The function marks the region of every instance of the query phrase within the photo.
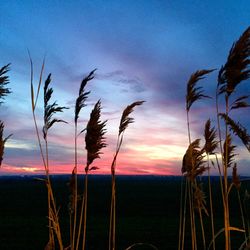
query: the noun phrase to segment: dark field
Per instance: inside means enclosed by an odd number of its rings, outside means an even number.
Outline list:
[[[159,250],[168,249],[178,249],[178,235],[181,177],[158,177],[146,176],[142,177],[130,176],[119,176],[117,179],[117,249],[121,250],[137,242],[144,242],[154,244]],[[48,239],[47,232],[47,202],[46,189],[44,183],[32,177],[0,177],[0,250],[15,250],[44,249]],[[108,249],[109,209],[110,208],[111,178],[108,176],[90,176],[89,187],[89,196],[87,226],[87,249],[103,250]],[[60,215],[65,247],[69,241],[69,231],[68,227],[69,219],[68,211],[69,189],[67,184],[69,180],[69,176],[53,176],[52,180],[56,198],[57,205],[60,209]],[[220,190],[218,184],[218,178],[213,178],[213,191],[215,195],[214,207],[215,221],[217,225],[217,231],[223,227],[223,217]],[[238,202],[234,192],[232,192],[232,201],[230,205],[231,211],[232,225],[241,227],[240,215]],[[243,235],[240,233],[234,233],[233,240],[234,247],[231,249],[238,249],[243,241]],[[206,231],[207,243],[211,239],[209,227]],[[243,183],[242,194],[250,183],[248,181]],[[223,241],[223,233],[218,239],[217,245]],[[205,223],[210,220],[204,216]],[[137,247],[136,249],[152,249],[150,248],[142,248]],[[199,228],[198,218],[197,220],[197,228]],[[188,246],[184,249],[191,249]],[[206,191],[206,184],[204,187]]]

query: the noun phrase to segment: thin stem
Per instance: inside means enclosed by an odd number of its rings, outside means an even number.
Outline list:
[[[180,211],[179,218],[180,216],[179,229],[179,234],[178,249],[179,250],[181,249],[181,241],[182,235],[183,219],[183,185],[184,179],[182,176],[181,185],[181,190],[180,205]]]
[[[112,242],[113,247],[112,250],[115,250],[115,246],[116,234],[116,190],[115,175],[114,177],[114,193],[113,208],[113,223]]]
[[[181,249],[184,250],[185,237],[185,233],[186,217],[187,204],[188,186],[188,180],[189,179],[185,178],[185,188],[184,203],[183,219],[182,232],[182,245]]]
[[[219,116],[219,107],[218,100],[219,96],[218,91],[218,87],[217,85],[216,94],[216,112],[218,131],[219,141],[220,149],[222,160],[223,162],[223,155],[222,151],[223,153],[222,141],[221,128]]]
[[[224,210],[225,216],[225,239],[226,241],[225,250],[229,250],[231,249],[230,244],[230,232],[229,227],[230,229],[229,213],[228,194],[228,175],[227,171],[228,163],[227,158],[228,160],[228,145],[226,145],[225,150],[226,150],[225,154],[224,165],[224,182],[225,200],[225,212]],[[229,107],[229,99],[227,93],[226,95],[226,117],[228,117]],[[228,130],[227,119],[225,124],[226,128],[226,133],[225,137],[227,138],[228,134]],[[227,142],[227,139],[226,140]]]
[[[111,199],[110,218],[109,239],[109,250],[115,250],[115,246],[116,228],[116,189],[115,174],[116,160],[120,150],[123,140],[123,133],[118,135],[117,142],[116,151],[111,165],[112,183]]]
[[[187,116],[187,120],[188,134],[189,144],[191,144],[191,138],[190,125],[189,117],[189,113],[187,110],[186,114]]]
[[[51,208],[51,197],[52,193],[50,192],[52,192],[50,183],[49,178],[49,170],[48,153],[48,148],[47,137],[43,140],[45,140],[45,154],[46,162],[47,170],[46,168],[47,183],[48,193],[47,191],[48,199],[48,210],[50,214]],[[50,218],[49,219],[49,240],[50,242],[54,242],[53,230],[52,226],[52,222]]]
[[[189,179],[188,182],[189,186],[188,184],[189,203],[190,217],[191,223],[191,227],[192,243],[192,248],[193,250],[197,249],[196,241],[196,237],[195,220],[194,212],[193,201],[193,195],[192,184]]]
[[[86,238],[86,230],[87,214],[87,203],[88,187],[88,170],[86,170],[85,179],[85,184],[84,197],[85,195],[84,202],[84,215],[83,220],[84,218],[83,227],[83,241],[82,250],[85,250]]]
[[[239,203],[241,216],[243,229],[246,231],[244,232],[246,245],[247,245],[247,237],[248,239],[247,235],[245,222],[243,210],[242,204],[240,196],[240,193],[238,189],[237,190],[237,194]]]
[[[75,166],[73,171],[74,171],[75,185],[73,194],[74,212],[73,230],[72,243],[71,242],[72,248],[73,249],[74,249],[75,243],[76,226],[77,222],[77,202],[78,190],[77,177],[78,173],[77,169],[78,165],[77,158],[77,122],[75,122],[75,136],[74,141],[75,149]]]
[[[215,240],[214,227],[214,223],[213,206],[212,196],[211,183],[210,167],[210,163],[209,154],[207,154],[208,170],[208,176],[209,192],[209,198],[211,218],[211,229],[212,233],[213,245],[213,250],[215,250],[215,243],[214,238]]]
[[[201,227],[202,235],[203,242],[203,246],[204,250],[206,250],[206,244],[205,235],[203,221],[201,210],[201,208],[199,208],[199,214]]]
[[[54,238],[53,229],[54,228],[57,238],[59,244],[60,250],[63,250],[64,247],[63,246],[61,234],[60,227],[57,210],[56,205],[54,198],[53,191],[50,179],[49,168],[49,163],[48,146],[47,135],[44,140],[45,140],[46,157],[47,171],[47,178],[48,196],[49,196],[48,201],[48,210],[55,214],[55,218],[55,222],[54,220],[55,226],[54,224],[52,229],[52,221],[50,220],[49,219],[50,237],[50,241],[51,239],[53,243],[54,242]]]

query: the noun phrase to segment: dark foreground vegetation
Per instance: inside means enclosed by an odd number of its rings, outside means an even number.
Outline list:
[[[145,242],[153,244],[160,250],[167,249],[169,250],[178,248],[178,238],[181,177],[145,176],[118,176],[117,181],[117,249],[123,249],[137,242]],[[25,177],[0,177],[0,188],[0,250],[27,250],[44,249],[45,243],[48,238],[47,199],[47,190],[44,184],[34,176],[29,176]],[[111,176],[105,176],[91,175],[89,179],[89,197],[88,210],[89,216],[87,222],[88,229],[86,245],[87,249],[92,249],[99,250],[108,248],[108,237],[109,219],[107,215],[110,208]],[[52,176],[53,186],[57,199],[57,203],[60,208],[59,215],[61,223],[64,241],[69,242],[69,236],[68,227],[69,219],[68,204],[70,191],[68,184],[70,177],[66,175],[64,176]],[[212,178],[213,193],[217,198],[214,207],[214,215],[217,223],[216,228],[220,229],[223,225],[223,210],[218,177]],[[237,202],[230,204],[230,213],[235,225],[241,226],[239,206]],[[238,249],[241,243],[244,241],[243,234],[236,233],[235,237],[240,239],[234,241],[235,246],[231,249]],[[242,181],[242,191],[250,187],[250,181]],[[221,249],[219,244],[223,244],[223,233],[217,241],[216,246]],[[212,239],[208,228],[206,232],[207,239]],[[206,177],[203,176],[205,185],[204,187],[205,191],[207,187]],[[139,247],[135,249],[151,249],[153,248]],[[190,237],[187,232],[187,246]],[[236,199],[232,193],[232,202]],[[210,219],[205,217],[205,228],[206,226],[206,220]]]

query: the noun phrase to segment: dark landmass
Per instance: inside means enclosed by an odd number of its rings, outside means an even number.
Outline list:
[[[123,249],[137,242],[143,242],[153,244],[160,250],[169,249],[178,249],[179,212],[180,208],[181,183],[182,177],[172,176],[117,176],[117,250]],[[41,180],[45,176],[2,176],[0,179],[0,249],[13,250],[17,249],[34,250],[44,249],[48,240],[47,217],[47,196],[45,183]],[[111,177],[100,175],[89,175],[89,195],[87,227],[87,249],[104,250],[108,248],[109,211],[110,207],[111,185]],[[70,175],[55,175],[51,177],[53,185],[57,205],[60,210],[60,218],[65,246],[69,241],[69,219],[68,206],[70,193],[68,184]],[[220,230],[223,226],[223,212],[222,203],[219,186],[219,177],[212,177],[213,192],[215,195],[214,212],[217,230]],[[241,226],[239,206],[237,199],[236,192],[232,191],[232,201],[230,205],[230,210],[233,226]],[[236,245],[239,248],[241,242],[243,242],[243,235],[239,233],[235,233]],[[245,181],[242,185],[241,195],[243,195],[246,189],[250,189],[250,181]],[[207,194],[207,178],[203,176],[204,190]],[[206,233],[207,239],[211,239],[210,235],[210,231],[207,227]],[[218,240],[217,244],[221,244],[223,237],[222,235]],[[208,217],[204,216],[205,223],[209,221]],[[79,182],[82,187],[81,176]],[[189,241],[189,236],[187,232],[187,241]],[[151,249],[149,248],[136,248],[139,249]],[[199,227],[198,221],[196,226]]]

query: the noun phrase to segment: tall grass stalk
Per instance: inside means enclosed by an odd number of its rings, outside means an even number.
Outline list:
[[[210,211],[211,225],[212,239],[216,238],[215,237],[214,228],[214,221],[213,208],[212,189],[211,185],[210,166],[210,155],[215,155],[216,152],[215,152],[218,146],[218,141],[216,140],[217,136],[216,131],[214,127],[211,127],[211,123],[210,119],[208,119],[205,125],[204,135],[205,141],[204,150],[206,154],[207,158],[208,179],[209,195]],[[213,241],[213,250],[215,250],[215,241]]]
[[[86,235],[87,215],[88,193],[88,174],[92,171],[99,169],[95,166],[91,166],[94,161],[100,157],[101,152],[102,148],[106,147],[105,138],[104,136],[106,132],[105,126],[107,121],[102,122],[100,121],[101,111],[101,101],[99,100],[95,105],[90,115],[90,118],[87,125],[86,130],[85,140],[87,153],[87,161],[85,169],[85,179],[82,202],[80,218],[77,241],[76,242],[76,249],[78,249],[81,235],[82,235],[82,249],[85,250],[86,240]],[[81,231],[81,227],[84,229]]]
[[[210,166],[210,162],[209,155],[207,155],[208,169],[208,179],[209,193],[209,197],[210,211],[211,225],[212,239],[216,238],[215,237],[214,226],[214,218],[213,207],[212,188],[211,183]],[[215,250],[215,241],[213,241],[213,250]]]
[[[197,189],[197,185],[196,176],[202,174],[203,171],[200,172],[200,169],[196,169],[201,162],[198,162],[202,160],[201,156],[202,152],[199,152],[199,143],[197,140],[192,143],[191,136],[190,121],[189,114],[191,106],[197,101],[204,98],[209,98],[209,96],[205,95],[201,87],[196,87],[199,80],[203,79],[206,75],[210,73],[215,70],[199,70],[192,74],[187,84],[186,101],[186,111],[187,125],[188,135],[189,147],[183,159],[182,173],[186,176],[186,181],[188,182],[186,186],[189,190],[187,192],[188,196],[185,195],[184,199],[188,198],[189,204],[190,219],[191,231],[192,245],[192,249],[197,249],[196,230],[195,216],[194,201],[194,193],[193,189]],[[182,240],[184,241],[185,237],[185,223],[186,219],[183,215],[182,221],[180,223],[180,227],[182,227]],[[199,217],[201,225],[202,231],[204,232],[203,227],[204,229],[203,223],[202,216],[199,212]],[[205,237],[203,232],[202,235],[204,248],[205,246]],[[198,165],[195,167],[195,160],[197,161]],[[186,211],[180,213],[186,215]],[[187,209],[185,205],[183,209]],[[183,241],[182,246],[185,246]],[[186,201],[183,202],[186,204]]]
[[[72,190],[72,196],[70,217],[70,221],[72,221],[72,225],[70,227],[70,232],[71,249],[75,249],[76,232],[77,224],[77,218],[78,196],[78,157],[77,153],[78,149],[77,141],[78,137],[78,120],[80,113],[81,109],[86,106],[85,101],[86,103],[87,98],[90,93],[85,91],[85,87],[89,81],[93,79],[95,70],[92,70],[87,77],[83,78],[82,82],[81,82],[79,90],[79,94],[76,100],[75,104],[75,108],[74,127],[75,125],[74,134],[74,168],[72,172],[72,178],[73,183]],[[72,213],[74,217],[72,219]],[[81,130],[80,134],[83,132]]]
[[[111,166],[112,183],[111,184],[112,188],[111,195],[110,219],[109,234],[109,250],[115,250],[116,246],[115,242],[116,238],[116,181],[115,177],[116,163],[119,152],[123,141],[124,133],[129,124],[134,122],[134,119],[128,116],[133,112],[133,111],[136,106],[142,105],[144,101],[138,101],[131,104],[124,109],[120,122],[116,149]]]
[[[66,122],[52,117],[55,113],[62,112],[67,107],[62,107],[58,106],[56,102],[49,104],[49,102],[53,92],[53,89],[49,87],[51,80],[51,74],[49,74],[45,82],[44,87],[44,118],[43,133],[43,137],[45,144],[45,153],[44,153],[38,128],[35,112],[37,102],[41,86],[42,78],[44,67],[44,60],[42,66],[38,85],[37,90],[35,96],[33,81],[33,62],[30,56],[31,74],[31,81],[30,79],[31,87],[31,97],[32,111],[34,123],[40,151],[45,170],[46,177],[46,181],[48,200],[48,208],[49,230],[49,241],[47,245],[50,249],[55,249],[54,233],[56,235],[58,244],[60,250],[63,250],[63,245],[60,226],[59,221],[58,213],[54,197],[50,178],[49,165],[48,140],[48,132],[51,127],[56,123],[61,122]]]

